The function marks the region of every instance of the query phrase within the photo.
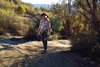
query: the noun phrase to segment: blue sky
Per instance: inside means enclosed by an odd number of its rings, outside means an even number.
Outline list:
[[[54,4],[59,2],[59,3],[63,0],[22,0],[22,2],[34,4]]]

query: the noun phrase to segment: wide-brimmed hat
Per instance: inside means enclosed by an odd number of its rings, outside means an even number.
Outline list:
[[[43,14],[42,12],[41,17],[43,16],[47,16],[48,18],[48,15],[44,13]]]

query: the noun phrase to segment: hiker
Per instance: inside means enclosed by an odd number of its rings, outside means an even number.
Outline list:
[[[44,49],[42,53],[46,53],[47,52],[48,42],[47,41],[50,33],[51,25],[50,21],[48,17],[45,13],[42,13],[41,15],[41,19],[38,30],[38,35],[42,36],[41,37],[41,38],[43,45]]]

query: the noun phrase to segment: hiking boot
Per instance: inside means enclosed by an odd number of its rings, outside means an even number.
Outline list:
[[[47,53],[47,50],[44,50],[40,53],[43,54]]]

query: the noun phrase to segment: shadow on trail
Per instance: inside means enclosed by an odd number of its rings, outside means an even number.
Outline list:
[[[48,53],[41,56],[37,58],[32,60],[33,61],[29,62],[29,66],[26,67],[94,67],[96,66],[87,61],[83,59],[83,58],[76,54],[72,52],[68,51],[59,51],[61,52]]]
[[[4,46],[4,48],[0,48],[0,51],[5,50],[9,51],[7,50],[13,50],[15,48]]]
[[[22,37],[23,38],[12,38],[4,39],[0,39],[0,45],[16,45],[24,43],[31,41],[33,41],[34,40],[35,41],[34,39]]]

